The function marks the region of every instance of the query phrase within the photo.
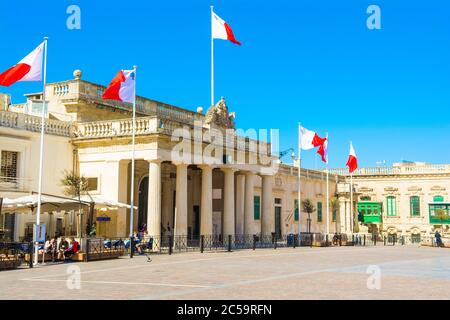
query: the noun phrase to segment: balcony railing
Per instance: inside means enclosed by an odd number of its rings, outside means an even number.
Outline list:
[[[13,112],[0,110],[0,127],[4,127],[16,129],[20,129],[35,132],[41,132],[41,118],[36,116],[27,115],[27,114]],[[69,137],[71,136],[72,127],[72,123],[68,122],[61,121],[55,120],[45,119],[44,126],[46,134],[50,134],[55,135]]]
[[[131,112],[132,110],[132,105],[118,101],[110,100],[105,101],[101,97],[107,87],[81,80],[70,80],[70,81],[48,84],[47,87],[51,89],[46,91],[52,96],[60,99],[63,103],[74,101],[74,102],[80,99],[89,101],[98,104],[112,107]],[[152,116],[156,115],[163,119],[169,119],[188,124],[192,124],[196,121],[201,121],[204,119],[204,115],[164,103],[138,96],[136,100],[136,112],[142,116]]]
[[[0,176],[0,191],[23,191],[21,192],[29,191],[31,188],[31,183],[32,183],[31,179],[17,178],[8,177]]]
[[[353,174],[353,176],[369,176],[392,175],[397,175],[420,174],[429,174],[450,173],[450,165],[446,164],[428,164],[426,165],[406,165],[402,166],[382,167],[374,167],[360,168],[356,170]],[[336,174],[338,175],[349,176],[348,169],[342,169],[330,169],[330,173]]]

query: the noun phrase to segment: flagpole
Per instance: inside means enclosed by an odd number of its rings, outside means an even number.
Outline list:
[[[302,209],[301,200],[301,125],[299,121],[298,126],[298,227],[299,239],[299,243],[300,245],[301,233],[301,207]]]
[[[212,26],[211,28],[211,106],[214,106],[215,103],[214,98],[214,40],[212,32]],[[211,21],[212,23],[213,13],[213,6],[211,6]]]
[[[326,227],[326,234],[329,234],[329,200],[330,202],[329,195],[329,165],[328,167],[329,160],[328,155],[328,151],[327,149],[326,152],[326,220],[327,218]],[[328,149],[328,131],[326,134],[327,148]]]
[[[44,59],[43,82],[43,97],[41,117],[41,125],[40,148],[39,173],[38,184],[38,201],[36,221],[35,244],[35,260],[34,262],[37,266],[38,262],[38,251],[39,245],[37,237],[37,232],[39,228],[40,224],[41,207],[42,189],[43,160],[44,139],[45,127],[45,118],[46,88],[46,78],[47,50],[47,46],[48,38],[44,36]]]
[[[133,236],[134,222],[134,202],[135,168],[135,130],[136,122],[135,124],[136,116],[136,86],[137,82],[136,81],[137,77],[136,74],[137,66],[133,66],[135,80],[134,93],[133,105],[132,126],[132,161],[131,174],[131,178],[130,207],[131,205],[130,212],[130,238],[134,237]],[[132,248],[130,251],[132,256]]]
[[[350,175],[350,221],[351,231],[353,234],[353,222],[354,224],[353,217],[353,172],[351,172]],[[352,145],[352,142],[350,142],[350,145]]]

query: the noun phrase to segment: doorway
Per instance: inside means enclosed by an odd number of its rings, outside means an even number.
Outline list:
[[[139,194],[138,215],[138,230],[142,225],[147,223],[148,199],[148,187],[149,179],[150,178],[147,177],[143,178],[139,186]],[[148,225],[147,228],[148,230]]]
[[[276,206],[275,209],[275,230],[276,238],[279,239],[280,239],[282,234],[281,217],[282,207],[278,206]]]

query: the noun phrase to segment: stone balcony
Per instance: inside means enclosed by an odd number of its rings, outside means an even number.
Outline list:
[[[41,132],[41,119],[40,117],[14,112],[0,110],[0,127],[4,127],[14,129],[24,130],[34,132]],[[46,119],[44,125],[46,134],[68,137],[72,137],[73,124],[70,122],[65,122],[56,120]]]
[[[123,111],[132,113],[132,105],[128,103],[124,103],[119,101],[107,100],[102,100],[102,95],[107,87],[78,79],[48,84],[46,88],[47,100],[57,100],[64,105],[77,104],[81,101],[88,103]],[[164,119],[169,119],[188,124],[192,124],[196,121],[203,121],[204,115],[202,114],[139,96],[137,96],[136,103],[136,112],[137,116],[157,116]]]

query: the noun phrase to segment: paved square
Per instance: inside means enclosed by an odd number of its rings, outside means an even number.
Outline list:
[[[246,250],[233,252],[190,253],[170,255],[154,255],[149,263],[146,257],[124,258],[114,260],[84,263],[74,263],[42,266],[32,269],[24,269],[0,272],[0,299],[220,299],[450,299],[450,249],[407,246],[386,247],[368,247],[296,248]],[[381,289],[368,289],[367,283],[370,276],[367,272],[368,266],[378,266],[381,274]],[[80,272],[80,289],[69,289],[67,284],[69,279],[68,268],[78,268]]]

